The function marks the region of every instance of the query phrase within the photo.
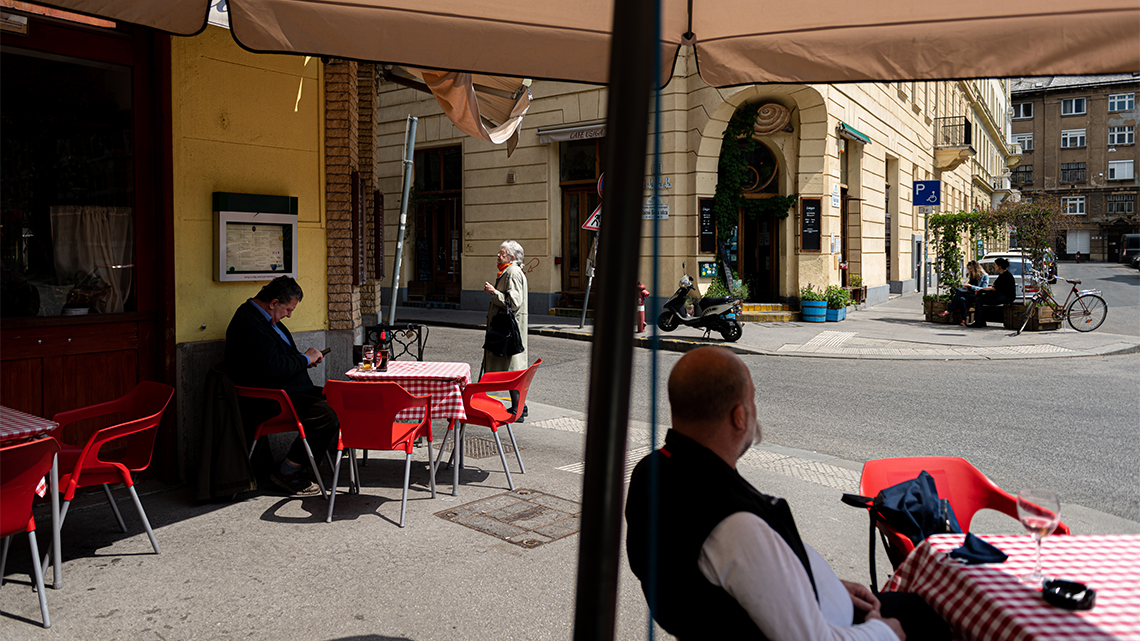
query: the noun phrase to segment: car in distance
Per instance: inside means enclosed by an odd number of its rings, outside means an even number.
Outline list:
[[[1055,253],[1051,248],[1042,250],[1044,264],[1048,272],[1050,279],[1049,283],[1055,283],[1058,273],[1058,267]],[[985,257],[992,257],[1003,256],[1009,259],[1020,258],[1032,259],[1032,251],[1027,249],[1023,251],[1021,248],[1011,248],[1004,252],[992,252],[985,254]]]
[[[1027,297],[1031,297],[1038,292],[1038,287],[1030,281],[1027,292],[1024,283],[1024,276],[1032,267],[1028,258],[1022,258],[1020,254],[1011,254],[1007,252],[1001,252],[986,255],[978,261],[983,270],[990,275],[991,287],[999,274],[995,262],[997,258],[1002,257],[1009,261],[1009,271],[1014,279],[1016,287],[1015,300],[1020,300]]]

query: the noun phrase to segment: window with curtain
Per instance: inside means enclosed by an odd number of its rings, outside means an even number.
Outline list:
[[[0,51],[0,66],[3,70],[3,90],[0,94],[0,213],[2,217],[0,311],[5,317],[71,315],[135,311],[131,285],[134,277],[134,159],[132,85],[131,69],[123,66],[7,47]]]

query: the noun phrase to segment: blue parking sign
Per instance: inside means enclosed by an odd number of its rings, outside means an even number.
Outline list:
[[[935,206],[940,205],[941,183],[937,180],[932,181],[914,181],[912,203],[915,206]]]

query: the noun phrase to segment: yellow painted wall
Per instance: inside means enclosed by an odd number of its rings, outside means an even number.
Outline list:
[[[210,26],[199,36],[172,39],[172,113],[176,332],[176,343],[221,339],[236,308],[260,289],[264,282],[221,283],[213,281],[213,191],[293,196],[299,199],[298,280],[306,296],[287,325],[292,332],[327,329],[327,260],[324,195],[322,77],[320,59],[298,56],[253,54],[238,47],[227,30]]]

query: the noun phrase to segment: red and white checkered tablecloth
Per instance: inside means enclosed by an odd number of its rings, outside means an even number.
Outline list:
[[[466,363],[417,361],[390,361],[387,371],[364,371],[354,368],[345,373],[350,380],[396,382],[411,394],[419,396],[431,394],[431,410],[433,418],[457,419],[461,421],[467,419],[462,399],[462,391],[470,381],[470,365]],[[395,418],[399,421],[413,421],[421,419],[421,410],[414,409],[401,412]]]
[[[35,416],[6,407],[0,405],[0,442],[29,438],[50,431],[58,426],[57,422]]]
[[[1017,577],[1031,573],[1034,567],[1036,546],[1030,535],[984,535],[985,539],[1010,556],[1004,564],[962,565],[944,554],[963,544],[964,535],[934,535],[916,548],[894,574],[885,590],[918,593],[953,627],[958,637],[972,641],[1006,641],[1098,639],[1118,639],[1140,641],[1140,535],[1109,535],[1049,536],[1044,539],[1042,572],[1049,577],[1082,582],[1098,591],[1093,610],[1078,612],[1059,609],[1044,602],[1039,590],[1020,584]]]
[[[4,406],[0,406],[0,443],[31,438],[50,431],[58,426],[56,422],[12,409]],[[36,493],[42,498],[46,493],[48,486],[46,479],[41,479],[36,488]]]

